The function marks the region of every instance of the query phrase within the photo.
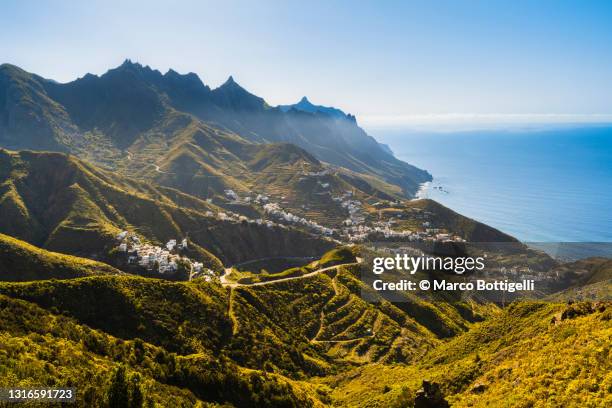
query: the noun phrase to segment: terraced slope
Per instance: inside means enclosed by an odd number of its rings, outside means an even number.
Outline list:
[[[243,260],[278,255],[308,256],[319,255],[332,246],[330,242],[297,230],[224,220],[216,216],[222,209],[205,201],[169,188],[159,187],[120,176],[97,168],[70,156],[56,153],[14,152],[0,150],[0,206],[3,216],[0,220],[0,231],[46,249],[107,261],[109,249],[115,244],[115,236],[122,230],[135,231],[145,239],[155,243],[164,243],[168,240],[189,236],[194,258],[202,260],[212,269],[221,269],[220,259],[231,263]]]
[[[612,325],[610,317],[610,304],[591,305],[587,304],[569,305],[522,302],[513,304],[493,318],[489,319],[447,342],[438,345],[413,365],[371,365],[360,368],[351,373],[329,378],[328,385],[333,388],[332,397],[334,403],[341,406],[396,407],[411,406],[424,379],[439,383],[444,394],[453,407],[518,406],[585,406],[592,407],[607,406],[611,402],[610,347],[612,336]]]
[[[360,298],[361,284],[358,278],[358,266],[342,266],[317,275],[281,281],[260,286],[243,286],[232,288],[230,307],[234,330],[238,333],[258,333],[248,344],[269,344],[273,346],[262,355],[276,355],[282,352],[284,343],[291,341],[303,350],[311,350],[304,362],[294,358],[290,364],[298,366],[304,364],[311,373],[324,372],[331,361],[359,363],[373,362],[410,361],[435,345],[441,337],[466,330],[472,322],[482,318],[480,309],[467,305],[445,305],[441,307],[425,301],[412,300],[402,305],[394,305],[383,300],[379,303],[367,303]],[[234,355],[240,361],[249,361],[251,365],[264,364],[266,360],[254,361],[255,355]],[[459,311],[466,306],[472,311],[463,315],[470,316],[468,321]]]
[[[225,353],[239,364],[256,369],[268,368],[287,376],[297,378],[301,375],[323,374],[349,363],[408,361],[438,343],[442,334],[466,330],[471,323],[450,305],[446,310],[422,300],[419,305],[401,308],[388,303],[367,303],[359,298],[358,265],[330,267],[325,258],[320,261],[327,272],[295,279],[279,281],[260,286],[243,286],[228,288],[198,280],[188,283],[166,282],[133,277],[92,277],[73,280],[23,283],[7,283],[0,285],[0,293],[38,304],[46,309],[61,311],[83,323],[125,339],[139,339],[184,355],[209,351]],[[478,320],[479,312],[475,308],[472,320]]]
[[[559,405],[597,406],[609,397],[609,362],[612,333],[609,304],[580,303],[571,305],[517,302],[502,310],[494,306],[407,297],[404,302],[365,302],[360,296],[365,289],[360,280],[359,264],[329,266],[343,253],[341,248],[318,260],[326,272],[255,286],[224,287],[214,281],[170,282],[130,276],[94,276],[77,279],[0,283],[0,335],[6,358],[4,371],[23,381],[49,382],[59,373],[89,391],[82,398],[90,398],[94,406],[104,398],[120,362],[129,366],[128,376],[138,375],[148,398],[168,404],[203,401],[244,406],[313,406],[322,405],[380,407],[411,405],[423,378],[438,383],[447,400],[457,406],[494,406],[506,401],[553,401]],[[34,368],[26,372],[18,368],[27,357]],[[35,367],[53,367],[54,375]],[[76,372],[72,366],[83,365],[83,370]]]
[[[204,406],[269,407],[314,407],[322,405],[312,387],[277,375],[243,368],[226,359],[220,359],[209,350],[185,356],[176,355],[164,348],[139,339],[125,340],[81,324],[74,319],[51,313],[31,303],[0,295],[0,371],[0,387],[23,387],[38,386],[61,387],[76,387],[78,406],[101,407],[114,406],[113,394],[125,386],[126,398],[119,397],[122,403],[130,402],[134,406]]]

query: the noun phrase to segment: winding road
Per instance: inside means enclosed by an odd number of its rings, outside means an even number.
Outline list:
[[[260,286],[272,284],[280,282],[310,277],[325,272],[332,270],[339,267],[348,266],[358,265],[362,263],[363,259],[358,257],[355,262],[336,265],[319,269],[309,273],[302,275],[289,277],[266,281],[261,282],[249,283],[243,283],[231,282],[227,281],[227,275],[231,272],[232,268],[224,268],[224,274],[220,277],[220,281],[222,285],[228,287],[233,288],[241,286]]]
[[[231,272],[232,268],[224,268],[224,274],[220,277],[220,281],[223,286],[230,288],[230,296],[228,304],[228,314],[231,320],[232,326],[232,334],[237,335],[239,328],[239,323],[234,313],[233,309],[234,297],[235,293],[234,288],[244,286],[260,286],[272,284],[279,282],[305,278],[329,271],[340,267],[358,265],[364,262],[362,258],[357,257],[356,262],[340,264],[318,269],[312,272],[303,275],[284,278],[274,280],[247,284],[227,281],[227,275]],[[313,339],[310,340],[311,343],[326,343],[330,344],[337,343],[349,343],[369,338],[376,337],[374,332],[364,336],[352,339],[336,340],[319,340],[318,338],[323,327],[324,313],[322,309],[320,317],[320,323],[319,330]],[[334,280],[334,291],[337,296],[337,288]]]

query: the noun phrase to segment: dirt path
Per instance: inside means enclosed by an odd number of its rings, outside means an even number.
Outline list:
[[[329,271],[340,267],[358,265],[362,262],[362,258],[357,258],[357,262],[336,265],[319,269],[309,273],[302,275],[261,282],[250,283],[246,283],[228,282],[226,276],[230,273],[232,268],[225,268],[224,273],[220,278],[221,284],[228,287],[233,288],[241,286],[260,286],[272,284],[280,282],[311,277],[321,273]]]
[[[372,338],[376,336],[373,332],[372,334],[356,338],[344,340],[311,340],[312,343],[348,343],[357,341],[369,338]]]
[[[232,323],[232,334],[235,335],[238,330],[238,320],[235,315],[233,310],[234,296],[234,290],[236,287],[247,286],[260,286],[272,284],[279,282],[305,278],[329,271],[340,267],[347,266],[357,265],[361,264],[363,260],[361,258],[357,258],[357,262],[336,265],[319,269],[304,275],[285,278],[269,281],[244,284],[227,281],[227,276],[231,271],[232,268],[224,268],[224,274],[220,276],[220,281],[223,286],[230,288],[230,292],[228,308],[228,314]],[[318,332],[310,341],[313,343],[348,343],[374,337],[374,333],[357,338],[344,340],[317,340],[323,329],[323,321],[325,317],[323,308],[320,313],[320,323]],[[336,297],[338,294],[337,283],[334,276],[332,279],[332,285]]]
[[[238,331],[238,321],[235,315],[233,310],[234,300],[234,288],[230,288],[230,294],[228,304],[228,315],[232,324],[232,335],[236,335]]]
[[[309,341],[313,342],[317,342],[319,337],[323,331],[324,329],[324,323],[325,315],[324,311],[327,304],[337,296],[338,296],[338,291],[336,282],[336,278],[337,274],[332,279],[332,285],[334,292],[334,296],[332,296],[329,300],[323,307],[320,312],[319,323],[319,327],[317,332],[314,337]]]

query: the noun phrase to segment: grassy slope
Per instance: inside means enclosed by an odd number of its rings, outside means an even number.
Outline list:
[[[225,292],[218,286],[207,285],[201,290],[198,286],[127,276],[121,277],[94,277],[60,281],[43,281],[27,283],[4,283],[0,290],[5,294],[36,303],[45,308],[68,313],[83,323],[100,329],[110,334],[127,339],[141,338],[148,342],[182,354],[191,354],[211,350],[218,350],[227,339],[229,331],[229,323],[226,315]]]
[[[335,265],[353,263],[357,261],[355,255],[350,247],[339,247],[327,252],[318,260],[299,266],[290,267],[277,272],[269,272],[264,268],[259,269],[255,268],[253,272],[247,268],[233,268],[227,277],[227,281],[245,284],[267,281],[272,281],[286,278],[302,276],[316,271],[320,269],[327,268]],[[265,261],[257,263],[265,266]],[[278,260],[279,264],[282,261]]]
[[[98,276],[68,280],[0,284],[5,306],[0,332],[4,331],[6,355],[10,356],[6,373],[23,381],[51,381],[55,374],[45,374],[37,370],[27,373],[18,368],[22,358],[29,358],[37,368],[44,366],[47,356],[53,359],[54,373],[81,378],[71,367],[83,356],[101,367],[96,369],[85,363],[83,372],[101,390],[117,360],[107,362],[108,344],[100,349],[81,349],[119,341],[78,340],[86,325],[123,340],[129,350],[114,353],[132,354],[131,348],[162,349],[186,365],[182,372],[190,378],[147,374],[135,357],[124,358],[131,370],[145,373],[148,393],[190,400],[204,398],[197,382],[209,376],[197,372],[197,367],[209,367],[211,355],[229,359],[230,371],[250,377],[251,370],[231,367],[231,361],[255,371],[264,369],[291,380],[282,379],[295,391],[278,391],[287,398],[308,398],[315,395],[323,401],[345,406],[404,406],[410,403],[422,379],[428,378],[441,384],[447,399],[457,406],[520,405],[524,402],[551,400],[558,405],[595,406],[603,400],[611,385],[609,360],[611,332],[610,311],[579,305],[571,306],[541,303],[516,303],[504,310],[482,310],[476,305],[462,305],[416,299],[403,303],[367,303],[360,298],[362,288],[357,267],[341,267],[315,276],[262,286],[228,289],[198,280],[188,283],[167,282],[127,276]],[[24,320],[28,313],[13,312],[14,303],[36,310],[38,317]],[[351,255],[336,251],[326,256],[327,261],[335,262],[339,256]],[[222,385],[241,380],[232,377],[216,378]],[[490,317],[483,322],[474,324],[479,314]],[[39,317],[49,312],[70,317]],[[165,388],[169,383],[176,387],[180,378],[179,390]],[[17,350],[27,350],[26,357],[17,354]],[[328,376],[317,381],[312,375]],[[60,359],[57,349],[65,350]],[[472,318],[466,320],[471,307]],[[346,373],[354,365],[361,366]],[[147,345],[139,346],[141,338]]]
[[[9,281],[28,281],[46,279],[63,279],[81,277],[99,274],[120,274],[120,271],[106,264],[88,259],[47,251],[6,235],[0,233],[0,280]]]
[[[214,269],[220,269],[220,259],[229,262],[278,255],[317,255],[332,247],[329,242],[296,230],[275,228],[243,223],[222,221],[204,215],[207,210],[219,211],[219,208],[199,199],[168,188],[159,188],[102,170],[69,156],[55,153],[13,152],[0,151],[0,207],[12,216],[0,219],[0,231],[48,249],[103,260],[114,241],[114,236],[123,229],[135,231],[148,240],[159,243],[188,235],[198,253],[196,257]]]
[[[280,376],[242,368],[229,361],[217,358],[208,352],[184,356],[178,356],[161,347],[155,346],[138,339],[126,341],[90,328],[64,316],[52,314],[28,302],[13,299],[0,295],[0,386],[70,386],[78,388],[79,405],[95,407],[106,406],[105,400],[112,373],[120,365],[127,365],[129,375],[139,374],[146,403],[158,406],[192,406],[205,402],[245,407],[292,406],[317,406],[321,404],[313,397],[311,388]]]
[[[361,289],[357,267],[340,267],[315,276],[256,287],[241,287],[228,290],[215,283],[208,283],[198,280],[188,283],[181,283],[152,280],[130,276],[112,277],[91,277],[71,280],[41,281],[26,283],[5,283],[0,286],[1,293],[35,303],[47,309],[65,313],[88,325],[125,339],[141,338],[148,342],[181,354],[189,354],[213,350],[226,353],[239,363],[259,370],[269,363],[279,373],[297,378],[313,374],[324,374],[337,369],[347,362],[394,361],[410,360],[437,342],[437,338],[465,330],[470,324],[464,312],[449,305],[444,307],[423,301],[394,306],[387,302],[370,304],[360,299]],[[353,257],[352,253],[343,254],[342,250],[328,254],[325,265],[337,262],[339,255]]]
[[[478,325],[471,330],[439,346],[428,354],[417,364],[410,366],[391,366],[375,365],[356,370],[352,375],[335,378],[329,382],[335,389],[332,397],[341,405],[381,407],[410,405],[423,379],[430,379],[441,384],[448,401],[455,406],[506,406],[510,407],[535,406],[576,406],[593,407],[609,405],[612,388],[611,355],[612,324],[610,318],[610,308],[579,315],[552,323],[553,316],[559,316],[567,307],[560,304],[530,303],[518,303],[510,306],[496,317]]]

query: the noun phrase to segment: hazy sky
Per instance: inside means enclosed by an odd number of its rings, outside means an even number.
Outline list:
[[[16,64],[27,70],[64,82],[91,72],[99,75],[129,58],[165,72],[170,67],[182,73],[193,71],[214,88],[231,75],[248,90],[265,98],[271,104],[296,102],[305,94],[315,103],[337,106],[362,118],[398,120],[407,116],[434,118],[441,114],[612,114],[612,1],[433,1],[403,2],[281,1],[157,2],[111,1],[88,2],[4,0],[0,7],[0,61]]]

